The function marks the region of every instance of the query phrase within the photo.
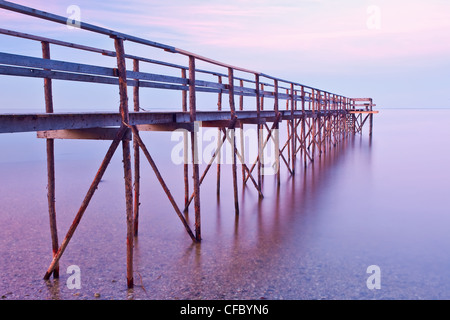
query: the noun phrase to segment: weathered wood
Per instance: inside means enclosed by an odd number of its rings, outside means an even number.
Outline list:
[[[260,79],[258,74],[255,74],[255,79],[256,101],[256,115],[258,124],[257,127],[258,152],[257,161],[256,159],[257,171],[257,175],[258,187],[260,191],[262,188],[261,165],[261,161],[263,149],[262,144],[262,135],[261,133],[262,129],[262,125],[260,124],[261,116],[261,109],[262,111],[260,97],[259,95]],[[250,172],[252,171],[251,169]]]
[[[227,133],[225,132],[223,137],[221,140],[219,136],[218,142],[219,140],[217,147],[207,165],[204,171],[199,180],[199,185],[201,185],[212,164],[216,158],[220,153],[220,150],[225,141],[227,137]],[[196,194],[192,193],[188,200],[187,205],[186,203],[185,211],[187,210],[195,195]],[[236,118],[229,123],[229,127],[228,130],[233,130],[236,124]]]
[[[118,132],[116,137],[111,144],[104,158],[84,199],[68,231],[51,263],[44,277],[45,280],[48,280],[50,276],[56,267],[62,255],[67,247],[87,208],[109,164],[111,159],[123,137],[127,130],[127,127],[123,126]]]
[[[125,187],[126,209],[126,215],[127,235],[126,239],[127,257],[127,284],[128,288],[134,287],[133,274],[134,229],[134,225],[133,221],[134,215],[132,176],[131,168],[130,143],[128,140],[122,140],[123,154],[123,163]],[[116,51],[117,62],[117,66],[119,81],[120,112],[123,126],[129,126],[128,94],[127,91],[127,75],[126,64],[124,54],[124,50],[123,39],[118,37],[114,37],[114,43]]]
[[[55,256],[59,246],[58,243],[57,224],[56,217],[55,188],[55,169],[54,146],[54,139],[47,139],[46,142],[47,164],[47,192],[49,215],[49,219],[52,243],[53,258]],[[48,78],[44,78],[44,87],[45,107],[47,113],[53,113],[53,103],[52,84],[52,80]],[[48,42],[41,42],[43,59],[50,59],[50,47]],[[59,278],[59,264],[57,264],[53,271],[53,278]]]
[[[115,52],[8,30],[0,29],[1,34],[42,42],[43,57],[39,58],[0,52],[0,74],[23,77],[43,78],[46,109],[46,114],[0,115],[0,133],[37,131],[38,137],[47,139],[48,197],[50,224],[52,234],[53,260],[44,278],[58,275],[58,262],[77,227],[119,143],[122,142],[126,208],[127,238],[127,287],[133,287],[133,237],[138,233],[140,154],[141,149],[150,164],[166,194],[192,240],[197,243],[201,240],[200,215],[200,186],[213,162],[220,154],[220,149],[227,138],[231,142],[233,155],[233,187],[236,215],[239,211],[236,164],[237,158],[241,161],[243,184],[250,178],[262,199],[262,177],[263,149],[271,138],[276,144],[277,185],[280,185],[280,157],[290,173],[294,174],[297,152],[302,151],[305,167],[308,159],[313,162],[316,151],[320,154],[352,133],[361,132],[365,122],[369,119],[371,137],[373,122],[373,102],[371,98],[348,98],[318,89],[257,72],[227,64],[177,48],[80,22],[81,29],[109,36],[114,39]],[[112,142],[63,242],[58,246],[56,227],[54,153],[54,139],[106,139]],[[156,131],[170,131],[184,128],[184,158],[185,208],[193,199],[195,204],[195,236],[174,200],[150,154],[139,135],[139,130]],[[119,87],[120,109],[118,113],[95,113],[53,114],[52,79],[114,85]],[[182,111],[140,112],[139,94],[140,88],[178,90],[182,92]],[[117,68],[50,59],[49,44],[97,53],[117,59]],[[200,121],[203,127],[218,127],[217,149],[200,179],[199,174],[197,135],[196,126]],[[130,41],[189,57],[189,67],[133,55],[125,54],[124,41]],[[258,156],[250,170],[245,163],[243,129],[241,133],[241,149],[236,148],[235,129],[238,125],[242,130],[244,123],[256,125],[258,134]],[[13,11],[66,25],[67,18],[0,0],[0,7]],[[197,110],[197,93],[218,93],[218,111]],[[139,62],[150,63],[181,70],[181,77],[139,71]],[[190,132],[193,167],[193,193],[189,199],[188,163],[188,131]],[[196,69],[195,60],[227,68],[227,75],[216,71]],[[288,120],[288,139],[280,150],[278,131],[282,120]],[[243,111],[243,101],[246,96],[256,98],[256,109]],[[218,82],[196,79],[196,72],[220,77]],[[133,87],[134,113],[128,110],[128,85]],[[133,137],[134,161],[134,199],[130,144],[131,132]],[[229,94],[230,111],[222,110],[222,94]],[[264,110],[265,99],[274,99],[274,110]],[[220,160],[217,166],[217,195],[220,189]],[[133,59],[133,71],[126,70],[126,59]],[[279,111],[279,103],[283,98],[286,102],[286,110]],[[258,173],[257,182],[251,174],[256,164]],[[242,71],[242,78],[235,77],[234,71]],[[239,96],[239,111],[235,105],[235,96]],[[283,154],[284,148],[288,148],[288,161]],[[301,95],[298,96],[295,86],[301,86]],[[228,77],[228,84],[222,84],[222,77]],[[301,101],[302,109],[297,111],[297,101]],[[263,126],[268,130],[264,143]],[[262,82],[261,76],[272,81]],[[305,109],[305,103],[309,103],[309,110]],[[234,85],[235,80],[239,80],[239,86]],[[272,129],[267,123],[272,121]],[[189,77],[185,76],[188,69]]]
[[[279,91],[278,84],[278,80],[274,79],[274,97],[275,95],[274,104],[274,110],[277,116],[275,120],[275,126],[274,128],[275,132],[274,136],[275,148],[275,155],[276,173],[277,187],[281,186],[280,185],[281,177],[280,172],[280,156],[284,156],[280,154],[279,139],[279,123],[281,114],[279,112],[279,108],[278,89]]]
[[[217,133],[217,155],[218,161],[217,159],[216,174],[216,192],[217,196],[220,196],[221,173],[221,149],[219,146],[220,142],[221,132],[220,128],[218,128]],[[218,94],[217,110],[220,111],[222,110],[222,92],[221,90]],[[222,76],[218,75],[218,83],[222,85]],[[229,122],[228,124],[225,126],[229,126]],[[224,120],[227,121],[228,123],[228,120]]]
[[[177,130],[182,129],[185,131],[193,132],[194,130],[194,124],[192,123],[168,123],[164,124],[148,124],[136,125],[137,129],[140,131],[162,131],[171,132]]]
[[[59,130],[37,131],[37,138],[54,139],[74,139],[97,140],[114,140],[120,128],[89,128],[87,129],[69,129]],[[131,135],[129,132],[125,134],[124,139],[131,140]]]
[[[245,150],[244,129],[244,123],[239,121],[238,126],[240,129],[240,146],[242,159],[241,160],[242,165],[241,166],[241,173],[243,184],[244,186],[245,174],[245,167],[244,169],[245,163],[245,154],[244,150]],[[244,106],[244,97],[241,95],[239,98],[239,110],[243,112]],[[244,82],[243,80],[239,80],[240,85],[240,89],[244,88]]]
[[[295,173],[296,155],[295,151],[296,149],[296,141],[295,136],[296,132],[294,115],[295,103],[295,99],[296,93],[294,89],[294,85],[295,84],[291,83],[290,91],[291,95],[291,104],[290,102],[291,110],[291,115],[292,119],[290,122],[290,130],[292,133],[290,149],[291,147],[291,167],[293,175]]]
[[[234,198],[235,210],[235,214],[238,215],[239,213],[238,187],[237,182],[237,174],[236,151],[236,142],[235,131],[234,127],[230,128],[232,135],[232,141],[230,142],[232,147],[232,168],[233,188]],[[236,118],[235,102],[234,97],[234,76],[232,68],[228,68],[229,92],[229,103],[231,114],[231,118],[232,120]]]
[[[138,234],[139,226],[139,220],[140,198],[140,151],[139,146],[136,140],[137,139],[133,139],[134,166],[134,205],[133,209],[134,213],[134,234],[135,238]],[[133,87],[133,109],[136,113],[140,111],[140,104],[139,85]],[[135,59],[133,61],[133,72],[139,72],[139,60]]]
[[[161,175],[154,161],[145,145],[140,137],[139,133],[136,127],[132,126],[131,128],[134,136],[140,147],[146,157],[154,172],[163,189],[167,196],[175,211],[177,215],[180,219],[186,230],[193,242],[198,242],[200,241],[193,233],[187,222],[176,203],[169,189]]]
[[[107,50],[92,47],[68,42],[64,41],[57,40],[45,37],[33,35],[26,33],[19,32],[0,28],[0,34],[8,35],[16,37],[48,43],[71,48],[78,49],[91,52],[99,53],[103,55],[111,56],[115,56],[115,52]]]
[[[197,241],[201,241],[201,225],[200,202],[200,194],[199,171],[198,156],[197,133],[195,130],[190,134],[191,140],[191,146],[193,174],[194,201],[195,219],[195,237]],[[189,106],[190,122],[195,122],[197,117],[196,112],[196,98],[195,75],[196,70],[195,63],[195,57],[189,55]]]
[[[351,114],[376,114],[380,112],[378,111],[372,111],[358,110],[355,110],[351,111],[347,111]]]

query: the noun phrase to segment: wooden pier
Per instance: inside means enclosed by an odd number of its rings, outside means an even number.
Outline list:
[[[40,43],[43,56],[37,57],[0,52],[0,76],[44,78],[45,112],[29,114],[0,114],[0,133],[37,132],[37,138],[46,139],[48,180],[48,203],[53,256],[44,278],[59,277],[59,261],[78,226],[117,148],[122,145],[126,207],[127,249],[127,287],[133,287],[133,242],[138,233],[140,194],[140,159],[143,155],[152,168],[157,179],[191,240],[201,242],[201,211],[200,188],[203,180],[220,154],[221,147],[227,142],[232,146],[232,176],[235,214],[239,214],[238,179],[238,164],[242,172],[242,184],[250,183],[263,199],[262,179],[263,151],[270,139],[274,142],[276,154],[276,180],[280,185],[280,166],[284,166],[292,176],[297,165],[305,166],[350,136],[361,133],[368,120],[369,134],[372,136],[374,105],[371,98],[351,98],[309,86],[223,63],[177,48],[78,21],[78,28],[107,37],[115,44],[113,51],[0,28],[1,34]],[[110,146],[76,214],[72,224],[61,242],[58,238],[55,202],[55,178],[54,139],[82,139],[111,140]],[[188,151],[194,161],[184,163],[184,204],[178,205],[152,156],[152,150],[148,149],[140,136],[141,131],[171,131],[184,128],[184,158],[188,159]],[[55,112],[52,81],[71,81],[118,86],[120,101],[117,112]],[[178,110],[142,111],[140,92],[148,89],[162,89],[180,92],[180,106]],[[61,46],[97,54],[104,59],[114,59],[116,68],[51,59],[51,46]],[[198,161],[197,126],[218,128],[217,148],[204,171],[200,172]],[[186,57],[186,64],[182,65],[133,54],[124,49],[127,42],[163,50],[168,55],[180,55]],[[59,24],[67,24],[68,18],[5,1],[0,1],[0,8]],[[241,135],[241,150],[237,148],[235,131],[251,125],[257,131],[258,155],[255,159],[245,159],[243,150],[244,140]],[[197,105],[199,95],[213,95],[217,97],[217,109],[200,110]],[[139,71],[144,64],[156,65],[168,69],[168,73],[151,73]],[[191,204],[194,208],[195,222],[190,226],[185,217]],[[279,131],[282,125],[287,129],[287,141],[280,141]],[[217,162],[217,193],[221,187],[220,174],[221,164]],[[212,67],[208,69],[195,67],[199,61]],[[252,97],[252,105],[244,105],[244,97]],[[128,93],[129,87],[133,88],[132,100]],[[132,70],[127,69],[127,61],[133,66]],[[172,75],[175,69],[178,76]]]

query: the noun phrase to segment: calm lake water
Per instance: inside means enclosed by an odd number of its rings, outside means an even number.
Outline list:
[[[45,141],[35,138],[35,133],[0,135],[0,293],[1,299],[386,299],[450,299],[450,214],[448,197],[450,189],[450,125],[450,110],[383,110],[374,118],[374,134],[370,142],[367,132],[348,140],[305,169],[299,164],[295,177],[290,177],[282,166],[281,184],[278,192],[273,175],[264,177],[264,199],[260,202],[251,183],[244,188],[239,183],[240,215],[235,217],[230,166],[223,165],[221,196],[216,198],[216,170],[212,168],[201,189],[203,243],[193,245],[147,163],[142,161],[142,192],[139,236],[135,245],[135,289],[126,289],[126,232],[123,175],[120,152],[115,156],[60,263],[60,281],[43,281],[42,277],[51,261],[51,243],[47,211]],[[61,242],[108,147],[108,142],[86,141],[56,141],[57,214],[59,238]],[[170,163],[171,142],[168,133],[145,133],[144,138],[179,205],[184,201],[182,167]],[[369,290],[366,284],[369,265],[378,265],[381,271],[381,289]],[[81,289],[68,289],[66,268],[76,264],[81,270]],[[193,211],[191,207],[188,223],[193,224]]]

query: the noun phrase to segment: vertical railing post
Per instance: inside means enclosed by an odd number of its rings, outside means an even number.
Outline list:
[[[58,239],[56,217],[55,188],[55,169],[54,146],[54,139],[46,139],[47,165],[47,175],[48,181],[47,188],[47,192],[49,215],[53,257],[55,257],[59,247],[58,243]],[[52,78],[44,78],[44,92],[46,113],[53,113]],[[50,46],[48,42],[41,42],[43,59],[50,59]],[[59,278],[59,263],[57,263],[53,271],[53,278]]]
[[[196,129],[191,132],[191,144],[193,167],[193,174],[194,196],[195,220],[195,236],[197,241],[201,241],[201,232],[200,199],[199,167],[198,151],[197,138],[198,140]],[[195,57],[189,55],[189,98],[190,120],[193,124],[196,120],[196,98],[195,75],[196,70],[195,67]]]
[[[237,182],[236,153],[235,128],[234,130],[234,126],[231,130],[232,136],[231,146],[232,152],[232,164],[233,186],[234,194],[235,210],[235,214],[238,215],[239,213],[238,190]],[[230,66],[228,69],[228,78],[229,102],[231,114],[231,119],[234,119],[236,116],[235,108],[234,93],[234,77],[233,70]]]

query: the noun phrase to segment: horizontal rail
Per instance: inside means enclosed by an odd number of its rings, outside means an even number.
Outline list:
[[[107,112],[91,113],[53,113],[31,114],[0,114],[0,133],[28,132],[69,129],[83,129],[105,127],[119,127],[122,122],[120,113]],[[129,125],[186,124],[191,122],[190,117],[188,112],[182,112],[175,111],[171,112],[129,112]],[[319,113],[315,113],[308,111],[295,110],[292,116],[291,111],[285,110],[280,112],[283,119],[299,118],[304,117],[316,117],[322,115],[336,115],[344,112],[339,110],[324,111]],[[226,120],[230,119],[228,111],[200,111],[196,113],[197,121],[202,122],[213,122]],[[237,119],[247,123],[254,122],[258,117],[256,111],[236,111]],[[273,111],[261,111],[260,115],[261,121],[274,122],[277,114]]]
[[[182,49],[130,35],[79,21],[73,21],[81,29],[96,33],[119,38],[133,42],[165,50],[169,52],[181,54],[187,56],[191,56],[199,60],[215,65],[240,71],[251,74],[258,75],[265,78],[278,81],[311,90],[319,91],[329,94],[333,93],[309,86],[276,77],[257,71],[228,64],[193,53]],[[67,24],[67,18],[65,17],[28,7],[7,1],[0,0],[0,8],[46,20],[62,24]],[[55,40],[8,30],[0,29],[0,33],[29,39],[39,41],[43,41],[55,44],[99,53],[110,56],[115,56],[115,52],[91,47],[74,44],[63,41]],[[189,69],[187,67],[169,63],[136,56],[125,55],[126,58],[135,59],[142,61],[183,69]],[[227,76],[227,74],[204,70],[195,70],[198,72],[222,76]],[[236,80],[242,80],[251,83],[256,83],[252,80],[243,78],[235,77]],[[261,82],[259,83],[273,87],[273,84]],[[280,86],[280,89],[289,89],[289,88]]]
[[[100,83],[118,85],[117,73],[117,69],[91,65],[39,58],[12,54],[0,52],[0,74],[7,75],[65,80]],[[128,80],[129,86],[135,86],[179,90],[188,90],[187,84],[190,80],[177,77],[149,73],[137,72],[127,70],[127,78],[149,81],[142,81]],[[228,93],[228,85],[221,84],[213,82],[200,80],[195,80],[196,89],[203,92]],[[256,90],[252,88],[234,86],[235,95],[256,96]],[[274,98],[274,92],[260,91],[260,96]],[[278,98],[288,100],[291,96],[288,94],[278,93]],[[296,95],[295,99],[301,102],[302,98]],[[177,84],[181,84],[184,86],[175,86],[166,83]],[[305,97],[305,101],[312,101],[312,99]]]
[[[261,110],[265,109],[262,104],[264,98],[270,98],[276,100],[272,109],[279,109],[279,100],[287,100],[286,109],[295,109],[300,108],[317,112],[324,109],[333,110],[338,109],[353,110],[360,106],[372,110],[372,98],[349,98],[302,84],[244,68],[238,67],[195,54],[178,48],[147,40],[82,22],[76,21],[80,28],[92,32],[126,40],[180,54],[228,69],[227,73],[195,68],[194,73],[186,66],[129,54],[123,54],[124,59],[133,59],[133,63],[144,62],[181,70],[185,74],[180,77],[169,75],[127,70],[123,77],[128,86],[135,87],[188,91],[209,93],[226,94],[234,96],[256,97],[261,100]],[[49,57],[41,58],[0,52],[0,74],[4,75],[85,82],[115,85],[119,85],[119,74],[118,69],[94,65],[50,59]],[[96,53],[109,57],[117,57],[116,52],[102,49],[0,28],[0,34],[8,35],[45,43]],[[63,24],[67,24],[67,18],[6,1],[0,0],[0,8]],[[217,77],[217,82],[195,78],[193,87],[190,79],[185,76],[188,69],[191,76],[196,73],[209,74]],[[236,70],[243,72],[249,76],[258,77],[258,81],[244,77],[234,77],[230,78],[230,71]],[[297,106],[297,102],[301,102],[301,106]],[[235,81],[240,81],[238,86]],[[227,77],[228,81],[222,79]]]
[[[112,30],[83,22],[79,21],[75,21],[79,28],[85,30],[113,37],[119,38],[133,42],[145,45],[162,49],[166,51],[172,52],[176,52],[174,47],[151,41],[137,37],[118,32]],[[0,8],[35,17],[54,22],[62,24],[67,25],[67,18],[62,16],[35,9],[21,5],[7,1],[0,0]]]

